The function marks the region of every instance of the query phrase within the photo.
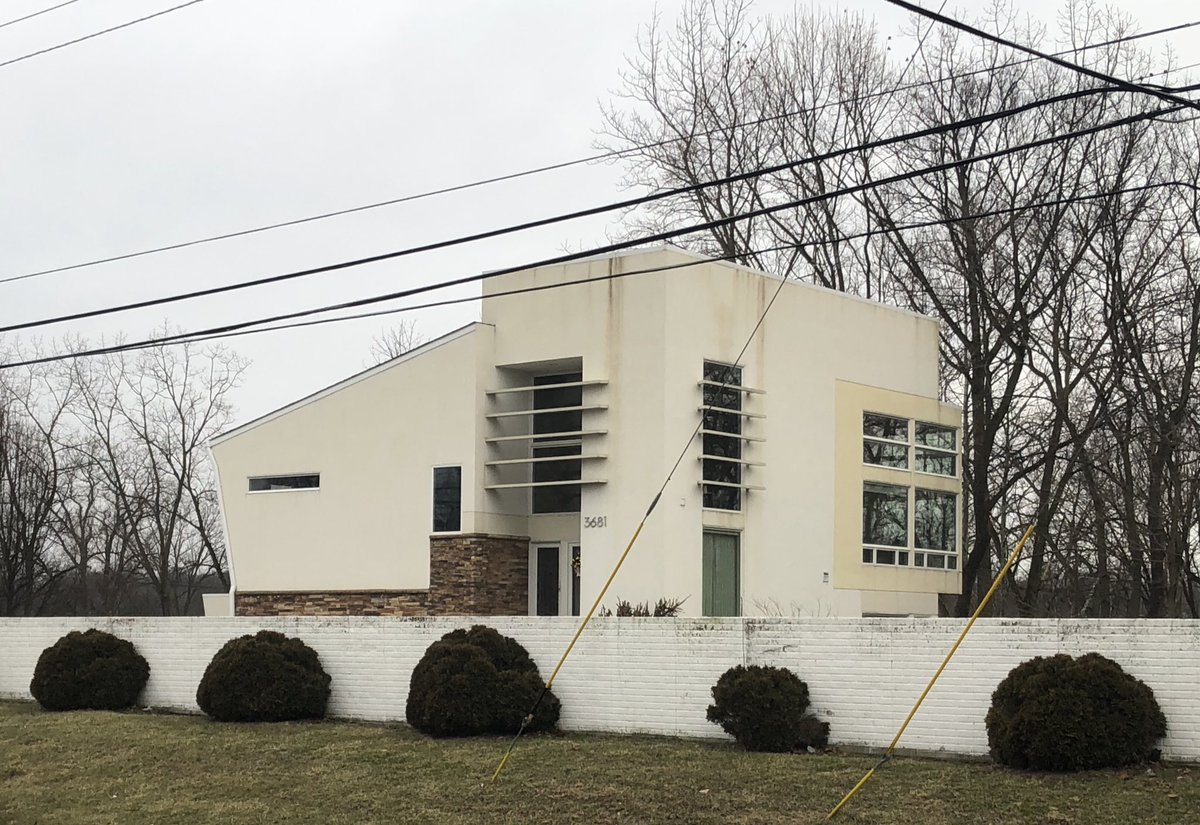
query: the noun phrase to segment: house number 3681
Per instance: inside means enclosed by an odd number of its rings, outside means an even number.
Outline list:
[[[604,528],[607,524],[607,516],[592,516],[583,518],[583,525],[585,529],[598,528]]]

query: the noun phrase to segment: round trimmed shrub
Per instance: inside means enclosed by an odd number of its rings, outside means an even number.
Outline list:
[[[451,631],[430,646],[412,673],[406,707],[406,720],[416,729],[436,737],[516,733],[544,689],[537,667],[524,648],[515,640],[483,625]],[[561,705],[552,692],[547,691],[526,730],[533,731],[553,729],[558,721]]]
[[[469,644],[482,650],[499,672],[512,671],[537,674],[538,669],[523,646],[513,638],[502,635],[494,629],[484,625],[474,625],[469,630],[457,629],[441,637],[443,641]]]
[[[545,685],[536,670],[532,672],[502,671],[498,673],[497,698],[493,731],[499,733],[516,733],[530,710],[538,700]],[[551,730],[556,727],[561,713],[561,701],[549,690],[538,704],[533,717],[526,728],[528,732]]]
[[[38,659],[29,691],[44,709],[55,711],[83,709],[116,710],[132,707],[148,679],[150,667],[131,643],[104,631],[90,629],[84,632],[72,631],[44,650]]]
[[[325,716],[331,680],[322,667],[316,652],[300,640],[277,632],[264,630],[254,634],[232,639],[221,648],[207,666],[197,691],[197,703],[208,716],[218,721],[239,722],[269,722],[321,718]]]
[[[810,747],[822,749],[828,742],[829,724],[806,714],[809,704],[808,685],[788,669],[765,666],[738,666],[727,670],[712,688],[714,703],[707,708],[707,720],[719,725],[749,751],[789,752]]]
[[[461,642],[437,641],[429,648],[413,671],[406,708],[406,718],[413,727],[435,737],[479,735],[490,730],[495,716],[493,705],[499,673],[481,648]]]
[[[1166,720],[1150,688],[1111,660],[1094,652],[1076,658],[1063,654],[1032,659],[1015,667],[996,689],[985,721],[991,754],[996,761],[1014,768],[1053,771],[1077,771],[1137,764],[1157,757],[1156,743],[1166,733]]]

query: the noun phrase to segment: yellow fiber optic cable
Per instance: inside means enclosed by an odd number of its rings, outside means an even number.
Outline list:
[[[900,740],[911,721],[954,655],[1008,573],[1018,557],[1023,547],[1034,531],[1035,524],[1030,524],[954,644],[910,711],[882,757],[827,815],[826,821],[831,820],[867,783],[879,768],[891,759]]]

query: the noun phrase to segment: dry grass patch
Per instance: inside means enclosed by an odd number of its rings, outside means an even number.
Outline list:
[[[484,786],[507,741],[496,738],[432,741],[404,727],[329,722],[231,725],[196,717],[102,712],[43,713],[32,704],[0,702],[0,823],[80,825],[139,822],[173,825],[216,823],[398,823],[816,823],[873,762],[864,757],[751,754],[726,744],[653,738],[588,735],[536,736],[524,740],[497,786]],[[1164,825],[1193,821],[1200,808],[1200,771],[1184,767],[1053,776],[1018,773],[986,765],[900,758],[884,769],[838,820],[847,823],[946,825],[953,823],[1123,825],[1134,822]]]

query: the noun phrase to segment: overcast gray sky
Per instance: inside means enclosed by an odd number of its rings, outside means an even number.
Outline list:
[[[208,0],[157,19],[0,69],[0,278],[377,201],[592,154],[601,104],[618,85],[617,73],[655,7],[640,1],[407,2],[308,0]],[[617,166],[591,165],[349,216],[0,286],[0,325],[370,255],[621,198]],[[603,242],[616,217],[592,219],[449,250],[181,304],[44,329],[42,336],[145,337],[164,322],[191,329],[333,302],[512,265]],[[389,322],[373,320],[238,338],[229,344],[254,362],[234,400],[245,421],[364,367],[371,338]],[[0,30],[0,62],[166,8],[183,0],[81,0],[62,9]],[[1194,0],[1116,0],[1148,30],[1200,17]],[[477,302],[414,314],[421,334],[433,337],[478,317]],[[910,26],[904,15],[880,0],[855,0],[826,6],[874,14],[885,36]],[[1180,63],[1200,62],[1200,33],[1158,39],[1177,48]],[[0,23],[49,6],[60,0],[2,0]],[[1052,24],[1055,4],[1017,0],[1033,16]],[[946,12],[966,18],[984,2],[947,3]],[[785,13],[793,3],[763,0],[756,5],[764,13]],[[656,6],[670,20],[681,3],[671,0]],[[437,294],[479,294],[477,286]]]

